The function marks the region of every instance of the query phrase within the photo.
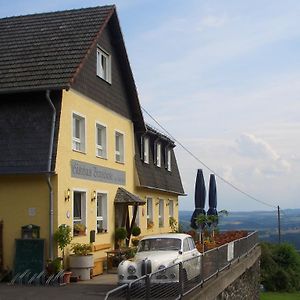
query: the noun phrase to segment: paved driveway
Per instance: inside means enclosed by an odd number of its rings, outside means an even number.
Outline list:
[[[12,286],[2,283],[0,285],[0,300],[57,300],[61,299],[68,300],[88,300],[97,299],[99,300],[104,299],[107,292],[108,291],[116,287],[116,274],[108,274],[106,275],[101,275],[93,278],[92,280],[83,282],[75,283],[71,283],[65,286],[60,287],[28,286],[17,286],[19,285]]]

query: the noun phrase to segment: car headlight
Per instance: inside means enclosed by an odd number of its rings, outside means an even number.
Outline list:
[[[130,274],[134,274],[136,272],[136,268],[132,265],[130,265],[127,269],[128,273]]]

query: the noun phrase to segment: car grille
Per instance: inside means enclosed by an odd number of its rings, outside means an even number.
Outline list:
[[[141,268],[141,272],[142,276],[148,274],[150,274],[152,271],[151,265],[151,261],[149,260],[144,260],[142,263]]]

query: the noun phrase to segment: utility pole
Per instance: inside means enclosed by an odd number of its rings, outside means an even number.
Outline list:
[[[278,220],[278,244],[282,243],[281,242],[281,231],[280,216],[280,208],[278,204],[277,208]]]

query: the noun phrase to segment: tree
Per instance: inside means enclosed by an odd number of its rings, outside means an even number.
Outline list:
[[[261,260],[261,282],[267,290],[272,291],[287,291],[300,290],[300,256],[292,245],[284,243],[279,245],[275,244],[262,243],[261,246],[262,251]]]

